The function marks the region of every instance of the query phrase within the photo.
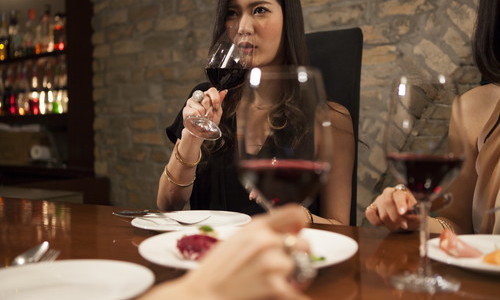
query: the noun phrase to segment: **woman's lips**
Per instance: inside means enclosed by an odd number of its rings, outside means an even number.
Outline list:
[[[238,44],[238,46],[243,53],[253,53],[254,49],[257,48],[256,46],[250,43],[245,42],[241,42],[243,43]]]

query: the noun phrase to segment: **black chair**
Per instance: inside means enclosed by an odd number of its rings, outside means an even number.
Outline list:
[[[352,180],[352,195],[350,217],[350,221],[351,225],[356,225],[357,203],[356,199],[357,179],[358,132],[359,114],[361,64],[363,45],[363,35],[360,28],[352,28],[348,29],[318,32],[306,34],[306,42],[308,46],[311,65],[319,69],[322,73],[325,83],[325,87],[328,99],[344,105],[349,111],[353,121],[355,144],[355,153],[354,170]]]

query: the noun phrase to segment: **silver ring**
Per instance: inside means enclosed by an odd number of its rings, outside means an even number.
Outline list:
[[[317,269],[313,265],[310,257],[308,253],[301,251],[294,251],[291,256],[294,262],[295,266],[292,276],[292,279],[299,284],[303,284],[307,283],[313,279],[317,274]]]
[[[204,92],[200,90],[195,90],[192,95],[192,99],[197,102],[201,102],[205,96]]]
[[[283,237],[283,245],[285,252],[289,254],[293,252],[294,250],[294,248],[297,243],[297,238],[295,235],[289,234],[285,234]]]
[[[407,187],[403,184],[399,184],[395,186],[394,189],[400,191],[406,192],[407,191]]]

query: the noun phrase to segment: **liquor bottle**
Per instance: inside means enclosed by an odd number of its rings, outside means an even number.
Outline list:
[[[10,40],[9,44],[9,57],[12,58],[19,57],[23,56],[22,49],[22,38],[19,31],[19,24],[18,19],[19,21],[18,15],[19,15],[17,10],[12,10],[10,14],[8,32]]]
[[[31,55],[35,54],[35,33],[36,23],[35,25],[36,19],[35,10],[31,8],[31,9],[28,10],[28,18],[25,24],[23,36],[23,44],[25,55]]]
[[[18,80],[16,81],[17,87],[17,100],[16,98],[17,106],[17,114],[21,115],[25,115],[30,113],[29,100],[29,94],[30,90],[27,71],[28,67],[28,63],[24,63],[19,65],[20,69],[18,76]]]
[[[41,16],[39,24],[40,24],[40,36],[41,42],[40,40],[41,48],[41,53],[48,52],[52,52],[54,44],[53,43],[52,26],[51,11],[51,7],[48,3],[45,7],[45,10],[42,16]]]
[[[6,60],[8,57],[9,38],[8,31],[8,26],[7,13],[3,12],[1,13],[0,14],[0,61]]]
[[[40,107],[39,96],[40,92],[39,88],[39,84],[38,67],[36,63],[33,63],[31,74],[30,86],[29,105],[30,109],[30,113],[34,115],[39,115],[40,113]]]
[[[3,70],[4,69],[0,68],[0,116],[1,116],[5,115],[4,108],[4,104],[3,102],[5,90],[4,83]]]
[[[53,33],[54,49],[57,50],[61,51],[65,49],[66,40],[65,35],[65,15],[62,13],[57,13],[54,18],[53,31]]]
[[[16,106],[16,96],[17,96],[15,92],[14,87],[16,75],[14,70],[14,66],[9,66],[7,69],[6,81],[5,82],[4,105],[4,109],[7,115],[15,115],[17,111]]]

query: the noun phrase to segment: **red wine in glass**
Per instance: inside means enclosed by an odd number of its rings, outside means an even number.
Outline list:
[[[449,155],[439,155],[423,154],[423,155],[404,153],[387,153],[387,160],[389,165],[400,181],[405,183],[419,201],[431,201],[442,193],[443,189],[458,175],[463,162],[464,158],[460,156]]]
[[[251,67],[253,55],[253,49],[254,45],[252,36],[238,34],[228,27],[228,31],[224,32],[213,46],[209,54],[205,68],[208,79],[217,90],[232,89],[240,86],[244,83],[247,69]],[[184,125],[189,131],[193,135],[206,140],[216,140],[221,137],[222,132],[216,123],[214,123],[209,117],[212,110],[210,107],[205,114],[200,116],[196,115],[187,116],[184,120]]]
[[[240,68],[236,67],[234,68],[207,68],[206,73],[208,78],[212,84],[217,90],[232,89],[240,86],[244,83],[248,69]]]
[[[311,199],[310,197],[318,192],[323,182],[324,175],[329,169],[329,165],[324,162],[320,162],[296,159],[287,159],[283,160],[271,159],[258,159],[254,160],[245,160],[241,161],[239,166],[240,176],[245,182],[250,182],[266,200],[273,206],[278,206],[290,203],[296,203],[308,206]]]

